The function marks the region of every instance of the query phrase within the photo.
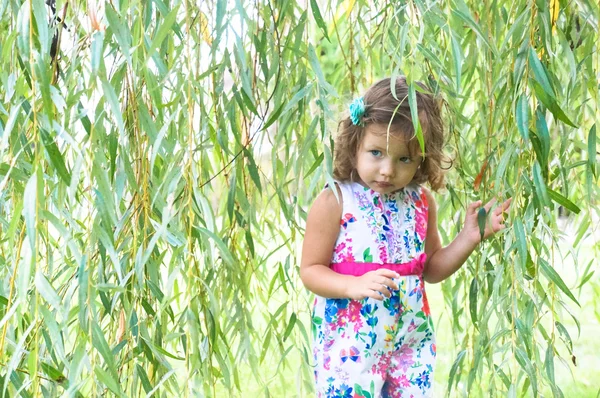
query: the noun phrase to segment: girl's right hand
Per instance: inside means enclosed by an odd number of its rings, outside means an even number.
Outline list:
[[[369,297],[379,300],[383,300],[384,297],[390,297],[392,292],[388,289],[398,290],[399,288],[396,282],[394,282],[393,278],[398,278],[399,274],[394,271],[387,269],[378,269],[380,270],[371,271],[359,277],[355,277],[350,280],[346,288],[346,296],[351,299],[356,300],[360,300]]]

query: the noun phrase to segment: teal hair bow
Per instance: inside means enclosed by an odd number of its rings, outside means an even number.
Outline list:
[[[365,112],[365,108],[364,101],[363,97],[360,97],[353,100],[349,107],[351,120],[354,125],[361,125],[361,119]]]

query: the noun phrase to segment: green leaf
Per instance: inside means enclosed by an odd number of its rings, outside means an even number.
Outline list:
[[[94,372],[98,378],[99,381],[105,385],[115,394],[120,397],[125,397],[125,395],[120,388],[116,378],[110,373],[105,371],[98,364],[94,368]]]
[[[283,113],[285,113],[292,109],[297,103],[305,97],[312,92],[313,85],[314,84],[310,83],[298,90],[285,106],[284,110],[283,108]]]
[[[105,14],[109,25],[127,61],[127,63],[131,65],[131,46],[130,42],[132,37],[131,33],[127,27],[125,23],[122,22],[121,17],[114,9],[112,5],[105,7]]]
[[[478,210],[477,215],[477,219],[480,235],[480,240],[483,241],[485,233],[486,224],[487,218],[487,213],[486,208],[482,207]]]
[[[575,297],[570,290],[566,285],[560,276],[554,269],[554,268],[547,263],[544,259],[540,258],[539,257],[538,262],[541,266],[542,272],[547,278],[549,280],[555,284],[564,293],[579,306],[580,306],[579,302],[577,301]]]
[[[110,83],[105,77],[101,77],[101,83],[105,98],[109,104],[116,121],[121,136],[125,135],[124,123],[122,113],[120,109],[120,104],[114,89]],[[108,10],[111,7],[107,7]]]
[[[285,341],[291,332],[296,322],[297,317],[296,316],[296,312],[292,313],[289,320],[285,331],[283,335],[283,341]]]
[[[552,382],[550,383],[555,384],[554,360],[554,348],[552,344],[548,344],[545,358],[544,365],[548,379]]]
[[[455,32],[452,32],[451,36],[450,34],[452,47],[451,48],[452,52],[452,56],[455,74],[456,74],[455,82],[455,88],[457,93],[461,93],[461,86],[462,66],[464,58],[463,51],[457,38]]]
[[[151,58],[155,53],[157,49],[163,41],[171,31],[174,23],[175,23],[179,9],[181,3],[177,3],[174,7],[164,19],[162,24],[158,30],[151,43],[147,54],[147,58]]]
[[[467,350],[466,349],[459,352],[450,370],[450,372],[448,378],[448,384],[447,389],[449,394],[452,390],[454,378],[456,377],[458,370],[462,363],[467,352]],[[458,381],[460,379],[457,379],[457,383]]]
[[[48,20],[47,8],[45,2],[42,0],[31,0],[32,3],[31,6],[36,23],[36,29],[34,34],[36,35],[39,41],[41,49],[41,53],[44,55],[49,55],[50,51],[50,34]]]
[[[139,377],[144,390],[147,394],[151,391],[152,391],[152,386],[150,383],[149,379],[145,370],[138,364],[136,364],[136,370]]]
[[[224,263],[230,266],[234,265],[234,260],[232,255],[229,249],[225,244],[221,238],[214,233],[202,227],[196,227],[197,230],[206,235],[214,241],[218,248],[221,254]]]
[[[523,224],[520,218],[516,218],[514,222],[514,230],[515,236],[517,243],[517,249],[519,256],[521,265],[524,270],[527,262],[528,253],[527,244],[525,236],[525,232]]]
[[[590,129],[588,136],[588,158],[589,166],[591,170],[595,178],[596,176],[596,165],[597,151],[596,146],[597,148],[596,139],[596,123]]]
[[[78,317],[79,323],[81,330],[88,330],[87,314],[88,308],[87,302],[88,296],[88,273],[85,268],[87,258],[86,258],[85,254],[82,258],[78,268],[77,276],[78,286],[79,284],[78,293],[78,307],[79,305]]]
[[[554,201],[572,212],[576,214],[580,213],[581,209],[568,199],[559,193],[548,188],[547,187],[547,192],[549,197]]]
[[[102,330],[96,322],[92,322],[92,343],[94,348],[100,353],[104,360],[112,376],[117,380],[117,373],[115,369],[114,362],[114,358],[112,353],[105,338]]]
[[[104,62],[103,53],[104,47],[104,43],[105,31],[95,31],[91,36],[90,60],[91,70],[91,76],[96,77],[100,69]],[[87,130],[89,136],[89,129],[85,129]]]
[[[547,169],[548,165],[548,161],[550,150],[550,137],[547,124],[545,118],[544,112],[542,112],[538,109],[535,116],[536,118],[536,137],[539,141],[539,148],[536,148],[536,153],[538,156],[538,160],[544,171]],[[531,143],[535,145],[537,143],[533,142]],[[545,171],[544,174],[547,175]]]
[[[477,35],[494,54],[497,58],[498,54],[498,51],[494,44],[488,40],[486,36],[481,30],[478,23],[469,15],[463,12],[456,9],[452,9],[452,14],[456,15],[466,23]]]
[[[310,0],[311,8],[314,17],[317,24],[322,31],[325,37],[328,41],[331,41],[328,36],[327,31],[327,27],[322,17],[316,0]]]
[[[573,345],[572,340],[567,330],[561,322],[557,321],[555,321],[555,325],[558,331],[561,338],[565,343],[566,344],[570,354],[572,355],[573,353]]]
[[[420,147],[422,153],[425,153],[424,141],[423,134],[418,115],[419,113],[416,97],[415,83],[412,80],[409,84],[409,89],[408,98],[410,109],[412,122],[415,136],[417,137]]]
[[[538,162],[536,160],[533,167],[533,179],[538,198],[545,205],[549,205],[550,203],[545,182],[542,176],[540,167]]]
[[[263,131],[267,129],[276,121],[278,120],[284,108],[285,103],[283,103],[279,105],[279,107],[273,112],[272,112],[267,121],[262,128]]]
[[[517,361],[526,373],[528,376],[530,381],[534,396],[537,396],[538,393],[537,388],[537,380],[534,368],[529,358],[523,350],[518,347],[515,352]]]
[[[260,193],[262,190],[262,186],[260,181],[260,177],[258,171],[258,167],[256,163],[255,162],[254,158],[250,152],[247,148],[244,148],[245,159],[246,158],[248,162],[248,163],[247,167],[251,177],[257,188]]]
[[[527,96],[524,92],[519,97],[517,101],[515,110],[517,127],[521,135],[526,142],[529,138],[529,106]]]
[[[50,377],[53,380],[59,383],[60,383],[64,382],[66,378],[65,377],[60,371],[48,363],[42,362],[41,367],[44,373]]]
[[[38,291],[45,300],[56,309],[61,309],[61,299],[43,274],[39,271],[37,271],[35,277],[35,284]]]
[[[479,320],[477,315],[478,293],[479,289],[477,279],[473,278],[470,285],[469,294],[469,308],[472,322],[478,330],[478,326]]]
[[[364,262],[369,263],[373,262],[373,257],[370,252],[370,248],[367,248],[363,253],[363,258]]]
[[[314,48],[312,44],[309,44],[308,51],[308,56],[310,65],[318,80],[320,86],[321,86],[331,94],[332,96],[337,97],[338,95],[334,87],[329,84],[325,78],[322,70],[317,56]]]
[[[562,121],[566,124],[572,127],[577,127],[577,125],[571,121],[557,103],[555,98],[545,92],[542,87],[537,81],[531,80],[531,83],[534,89],[536,96],[549,111],[553,114],[555,118]]]
[[[27,183],[24,194],[24,204],[23,215],[25,219],[26,229],[31,251],[34,253],[36,252],[37,220],[37,174],[32,174]]]
[[[49,136],[48,132],[44,129],[39,129],[44,146],[52,164],[57,173],[64,182],[69,186],[71,182],[71,176],[69,171],[65,164],[63,156],[60,151],[53,139]]]
[[[529,60],[531,69],[534,73],[535,78],[539,83],[545,94],[552,99],[556,98],[555,94],[547,75],[545,69],[538,58],[532,46],[529,49]]]

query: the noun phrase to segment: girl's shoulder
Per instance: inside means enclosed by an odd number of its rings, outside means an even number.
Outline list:
[[[343,205],[343,188],[338,180],[334,180],[335,189],[332,188],[330,184],[326,184],[313,203],[312,208],[317,207],[323,210],[333,212],[334,214],[341,213]]]

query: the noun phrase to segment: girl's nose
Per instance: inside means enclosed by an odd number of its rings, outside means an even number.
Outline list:
[[[380,170],[381,175],[387,177],[392,178],[394,175],[394,168],[391,162],[387,161],[385,162],[383,162],[383,163]]]

